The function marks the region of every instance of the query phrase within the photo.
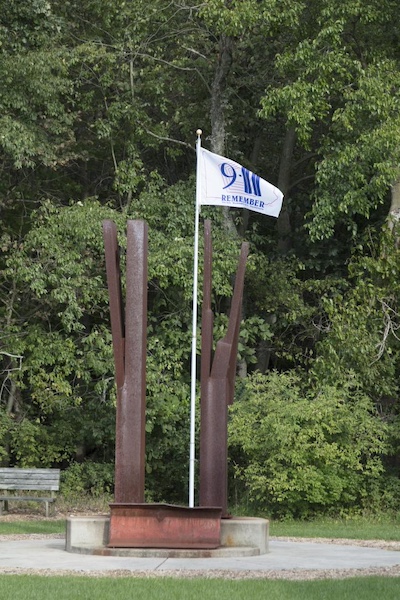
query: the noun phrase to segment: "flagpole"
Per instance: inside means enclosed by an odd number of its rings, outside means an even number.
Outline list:
[[[198,261],[199,227],[200,201],[201,196],[200,157],[201,140],[202,130],[198,129],[196,132],[197,136],[196,151],[197,160],[196,173],[196,196],[195,219],[194,250],[193,289],[192,328],[191,370],[191,391],[190,414],[190,447],[189,470],[189,507],[194,508],[195,452],[195,428],[196,406],[196,368],[197,346],[197,312],[198,304],[197,300],[198,292]]]

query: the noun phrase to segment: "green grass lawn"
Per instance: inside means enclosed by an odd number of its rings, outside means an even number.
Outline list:
[[[372,539],[377,539],[391,541],[400,541],[400,519],[383,515],[374,517],[364,517],[343,519],[321,518],[310,521],[272,521],[270,524],[270,536],[310,537],[361,539],[365,540]]]
[[[270,536],[341,538],[358,539],[377,539],[391,541],[400,541],[400,519],[383,515],[375,517],[351,518],[345,519],[321,518],[310,521],[270,521]],[[28,533],[56,533],[61,534],[65,533],[65,519],[43,519],[24,521],[16,521],[10,522],[2,521],[0,516],[0,534]]]
[[[153,579],[123,578],[57,577],[23,576],[6,575],[0,577],[0,583],[3,598],[29,598],[29,600],[71,600],[85,600],[93,598],[97,600],[124,600],[131,598],[150,600],[243,600],[243,598],[277,600],[354,600],[358,598],[365,600],[398,600],[400,581],[396,578],[366,577],[338,580],[304,581],[240,580],[170,579],[159,578]]]
[[[244,580],[141,578],[117,578],[109,577],[95,578],[80,576],[47,577],[19,575],[0,575],[1,598],[15,597],[33,600],[61,600],[73,598],[75,600],[93,598],[97,600],[136,598],[148,600],[205,600],[242,600],[243,598],[277,600],[352,600],[359,598],[366,600],[398,600],[400,596],[400,579],[391,577],[362,577],[338,580],[302,581],[268,580]],[[334,537],[338,538],[400,540],[400,519],[383,516],[375,518],[334,519],[317,519],[313,521],[272,521],[270,529],[271,536],[310,537]],[[65,519],[43,519],[8,522],[2,521],[0,516],[0,534],[25,533],[65,533]]]
[[[12,522],[2,521],[0,516],[0,535],[15,534],[64,534],[66,527],[64,519],[55,519],[20,521],[10,521]]]

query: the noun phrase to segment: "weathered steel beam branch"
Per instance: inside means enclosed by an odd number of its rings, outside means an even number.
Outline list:
[[[227,501],[227,437],[228,405],[233,402],[239,334],[245,270],[249,247],[248,243],[243,243],[236,278],[227,332],[223,339],[218,341],[213,360],[211,359],[212,351],[212,328],[211,293],[212,283],[211,270],[212,258],[211,229],[210,222],[205,222],[204,277],[203,290],[202,333],[201,399],[200,465],[200,507],[222,507],[222,516],[228,516]]]
[[[146,386],[146,342],[147,320],[147,279],[148,227],[144,221],[128,221],[127,230],[126,281],[126,307],[124,312],[122,299],[120,267],[118,257],[117,234],[115,223],[106,220],[103,224],[103,232],[105,245],[107,277],[110,303],[110,311],[117,389],[116,446],[115,469],[115,502],[136,503],[144,503],[145,451],[145,408]]]

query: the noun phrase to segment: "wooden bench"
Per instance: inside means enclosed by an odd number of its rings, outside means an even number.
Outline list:
[[[45,502],[46,516],[49,517],[49,504],[55,502],[55,492],[59,490],[60,474],[60,469],[45,469],[35,468],[31,469],[9,468],[0,468],[0,490],[5,490],[4,495],[0,495],[0,515],[2,515],[3,510],[8,511],[8,502],[13,501]],[[31,491],[50,492],[50,497],[9,494],[12,491],[17,491]]]

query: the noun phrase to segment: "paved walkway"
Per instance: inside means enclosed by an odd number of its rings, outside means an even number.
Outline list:
[[[95,571],[131,571],[152,572],[178,571],[184,576],[186,571],[220,571],[241,572],[248,571],[257,572],[294,570],[298,571],[315,570],[381,569],[398,570],[400,575],[400,551],[386,550],[377,548],[308,542],[270,541],[270,550],[268,554],[256,557],[226,558],[151,558],[109,557],[66,553],[64,539],[30,539],[15,541],[6,541],[0,541],[0,573],[16,569],[70,571],[83,573]]]

